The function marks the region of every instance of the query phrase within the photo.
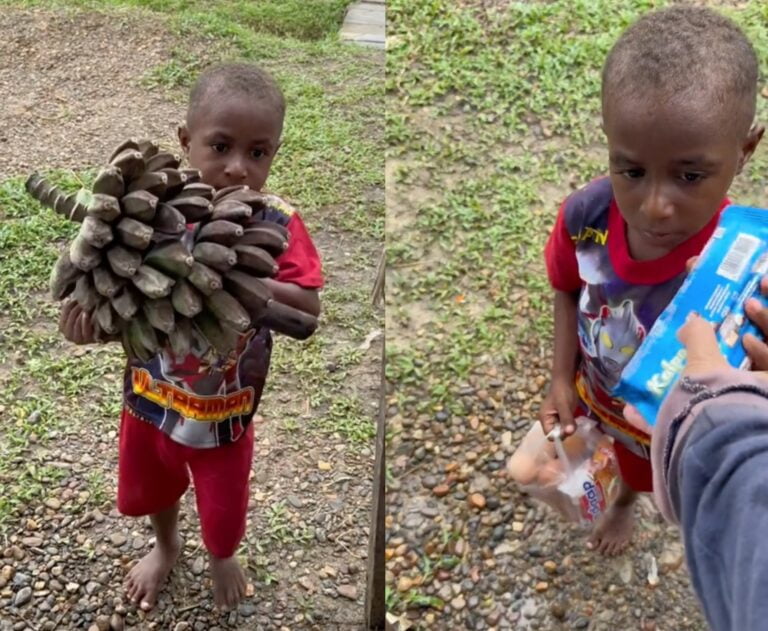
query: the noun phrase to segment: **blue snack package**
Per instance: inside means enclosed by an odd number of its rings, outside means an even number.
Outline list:
[[[749,369],[750,361],[741,342],[744,335],[749,332],[762,339],[762,333],[745,317],[744,304],[751,297],[758,298],[765,306],[768,302],[760,295],[759,284],[768,271],[768,210],[739,206],[729,206],[723,211],[717,228],[702,252],[693,271],[689,274],[674,298],[653,325],[650,332],[624,370],[612,395],[634,406],[650,425],[654,425],[663,400],[676,382],[686,363],[686,350],[677,338],[677,332],[694,312],[714,325],[720,348],[730,365],[742,369]]]

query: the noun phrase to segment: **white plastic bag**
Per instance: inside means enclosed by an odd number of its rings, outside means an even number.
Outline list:
[[[555,508],[563,517],[586,528],[591,528],[615,496],[618,485],[618,469],[611,439],[598,430],[594,421],[584,416],[576,419],[576,432],[564,440],[559,437],[559,431],[553,432],[553,440],[548,440],[539,422],[534,423],[507,464],[507,472],[523,491]]]

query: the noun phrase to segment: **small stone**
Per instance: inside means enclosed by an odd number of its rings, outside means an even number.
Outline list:
[[[139,550],[145,547],[146,543],[145,539],[141,536],[137,536],[133,538],[132,542],[132,546],[134,550]]]
[[[309,576],[303,576],[298,579],[298,583],[306,590],[310,592],[315,592],[316,588],[315,584]]]
[[[20,607],[24,605],[30,601],[32,596],[32,588],[28,586],[22,588],[17,592],[13,602],[15,607]]]
[[[518,533],[523,532],[525,526],[523,522],[517,521],[513,521],[512,526],[512,528],[513,532]]]
[[[87,596],[91,596],[99,590],[101,586],[98,582],[94,581],[89,581],[86,585],[85,589]]]
[[[503,447],[510,447],[512,444],[512,432],[510,431],[506,431],[502,433],[501,438],[501,443]]]
[[[468,501],[469,505],[473,508],[479,509],[483,509],[486,505],[486,500],[484,496],[480,493],[473,493],[469,496]]]
[[[585,617],[579,617],[573,622],[572,627],[574,629],[586,629],[589,625],[589,619]]]
[[[551,560],[547,560],[549,561],[545,561],[543,565],[546,572],[550,574],[555,574],[557,571],[557,563]]]
[[[332,464],[324,461],[318,461],[317,465],[319,470],[324,471],[328,471],[332,470]]]
[[[197,557],[193,563],[192,570],[192,574],[199,575],[203,573],[205,566],[205,562],[203,557]]]
[[[545,581],[540,581],[536,583],[535,588],[536,591],[541,593],[547,591],[549,587],[549,583]]]
[[[44,505],[53,510],[59,510],[61,507],[61,500],[52,497],[45,500]]]
[[[31,536],[30,537],[26,537],[22,539],[22,544],[26,547],[39,547],[43,545],[43,540],[41,537]]]
[[[450,491],[450,485],[443,483],[435,486],[432,489],[433,494],[438,497],[443,497],[447,495]]]
[[[67,592],[71,593],[75,593],[80,589],[80,585],[78,583],[74,582],[68,582],[65,588]]]
[[[35,425],[36,424],[40,421],[41,415],[41,411],[39,410],[34,410],[27,418],[27,423],[31,425]]]
[[[113,546],[120,547],[124,545],[127,541],[127,537],[122,533],[113,533],[109,535],[109,539]]]
[[[560,601],[556,601],[551,604],[550,608],[550,612],[554,618],[561,621],[565,618],[567,611],[566,607],[564,603]]]
[[[300,498],[295,495],[288,495],[286,499],[288,503],[294,508],[299,509],[303,507],[303,502]]]
[[[675,571],[682,565],[684,558],[684,550],[682,545],[678,542],[671,542],[666,545],[659,558],[659,568],[663,574]]]
[[[185,621],[180,621],[174,626],[173,631],[187,631],[191,628],[189,622]]]
[[[99,615],[96,619],[95,623],[99,631],[110,631],[110,621],[108,616],[104,615]]]
[[[459,593],[459,595],[452,599],[450,602],[451,608],[457,611],[463,610],[466,605],[466,602],[463,595]]]
[[[422,484],[424,488],[428,489],[432,489],[438,485],[438,480],[436,476],[431,475],[427,475],[422,478]]]
[[[399,577],[397,584],[397,589],[401,592],[405,592],[409,591],[412,587],[414,583],[413,579],[404,575]]]
[[[122,617],[117,613],[113,613],[110,619],[110,627],[111,631],[123,631],[124,627],[124,621]]]
[[[357,588],[353,585],[341,585],[336,588],[338,595],[353,601],[357,599]]]

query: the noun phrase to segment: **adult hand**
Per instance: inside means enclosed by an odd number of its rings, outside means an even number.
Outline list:
[[[91,322],[91,314],[84,311],[80,305],[73,299],[63,304],[61,311],[59,321],[59,329],[66,339],[76,344],[87,344],[95,342],[94,331]]]
[[[728,368],[729,364],[720,351],[715,333],[711,324],[696,314],[692,314],[686,323],[678,332],[678,338],[685,347],[686,351],[686,365],[681,376],[694,377],[720,369]],[[627,405],[624,409],[624,417],[629,423],[647,433],[651,434],[653,429],[633,406]]]

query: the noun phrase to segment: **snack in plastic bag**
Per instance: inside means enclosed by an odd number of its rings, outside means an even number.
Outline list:
[[[766,304],[759,291],[760,280],[768,271],[768,211],[749,207],[729,206],[723,211],[718,227],[699,258],[696,265],[671,302],[653,325],[649,334],[624,370],[613,395],[633,405],[650,425],[654,425],[660,407],[666,395],[676,382],[686,363],[685,349],[677,338],[677,333],[693,311],[714,325],[721,350],[730,364],[741,369],[749,369],[749,359],[740,341],[746,333],[763,336],[745,316],[744,303],[753,296]]]
[[[553,442],[547,439],[539,422],[534,423],[507,464],[508,473],[523,491],[556,509],[563,517],[584,527],[591,527],[614,497],[618,486],[618,471],[611,438],[599,431],[594,421],[584,416],[576,419],[576,432],[563,440],[556,433]]]

